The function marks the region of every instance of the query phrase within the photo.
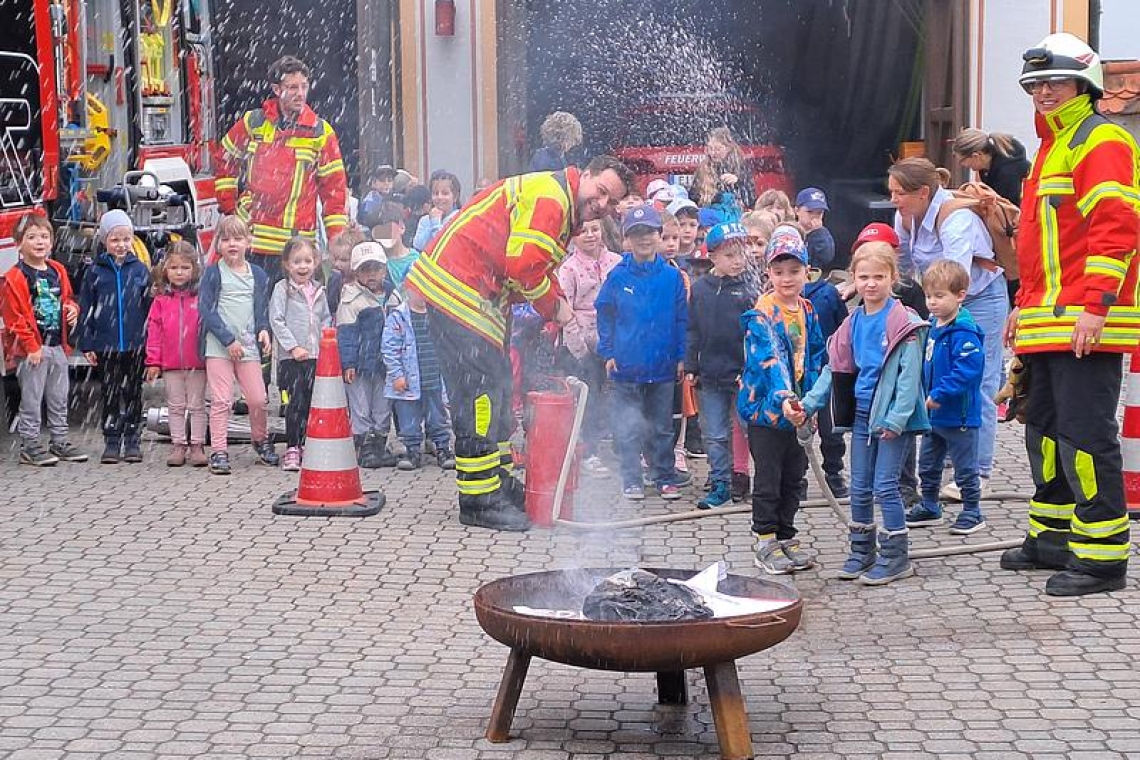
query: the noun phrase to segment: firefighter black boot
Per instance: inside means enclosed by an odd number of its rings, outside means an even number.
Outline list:
[[[1046,595],[1068,597],[1121,590],[1126,587],[1126,576],[1099,577],[1076,569],[1068,569],[1055,574],[1048,579],[1045,588]]]
[[[524,532],[530,529],[531,523],[525,514],[514,507],[500,488],[490,493],[477,495],[459,495],[460,513],[460,522],[464,525],[504,531]]]
[[[1001,556],[1000,567],[1005,570],[1017,571],[1040,570],[1064,570],[1068,568],[1071,555],[1068,549],[1068,531],[1041,531],[1037,537],[1026,536],[1022,546],[1006,550]]]

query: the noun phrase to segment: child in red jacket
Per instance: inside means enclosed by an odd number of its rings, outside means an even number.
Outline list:
[[[204,450],[207,415],[205,405],[206,374],[204,360],[198,350],[199,317],[197,292],[201,269],[196,249],[186,241],[179,241],[168,249],[161,265],[155,271],[155,296],[148,315],[146,349],[146,382],[154,382],[160,375],[164,378],[167,398],[172,449],[166,461],[167,466],[178,467],[188,462],[195,467],[205,467],[209,462]],[[187,411],[190,417],[188,437],[186,420]]]
[[[8,339],[7,352],[19,360],[17,374],[21,395],[18,429],[22,442],[20,463],[36,466],[53,466],[59,461],[82,462],[89,458],[68,440],[67,408],[69,388],[68,368],[69,332],[76,324],[79,312],[66,271],[60,263],[50,259],[53,233],[49,220],[42,216],[29,213],[17,222],[14,234],[21,260],[0,279],[0,305]],[[41,441],[41,407],[46,403],[50,444],[45,450]]]

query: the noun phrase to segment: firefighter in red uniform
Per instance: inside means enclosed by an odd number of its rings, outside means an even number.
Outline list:
[[[406,281],[409,289],[423,297],[429,305],[429,321],[450,402],[456,439],[456,464],[461,523],[472,526],[519,531],[531,526],[522,508],[522,487],[510,473],[511,371],[504,344],[507,338],[506,309],[511,301],[528,300],[544,318],[563,324],[573,316],[553,274],[565,255],[566,246],[582,222],[614,213],[617,204],[633,186],[633,173],[616,159],[599,156],[582,171],[572,167],[562,171],[525,174],[501,181],[480,192],[444,227],[410,271]]]
[[[1010,317],[1006,337],[1023,361],[1027,372],[1026,443],[1036,490],[1029,507],[1029,532],[1022,546],[1003,553],[1000,566],[1009,570],[1055,569],[1044,590],[1052,596],[1074,596],[1125,588],[1129,537],[1116,412],[1122,381],[1122,354],[1134,352],[1140,342],[1140,285],[1135,257],[1140,226],[1140,155],[1130,134],[1096,112],[1095,103],[1104,91],[1100,58],[1088,45],[1067,32],[1047,36],[1037,47],[1026,52],[1020,83],[1033,99],[1041,145],[1024,188],[1017,247],[1021,278],[1016,308]]]
[[[245,113],[223,138],[216,187],[221,212],[237,215],[249,224],[253,236],[249,259],[266,270],[273,282],[281,278],[280,255],[286,242],[296,235],[316,239],[318,196],[322,205],[322,215],[328,239],[338,236],[346,226],[347,180],[337,137],[331,126],[306,104],[309,87],[309,72],[305,63],[292,56],[283,56],[269,68],[274,96],[259,108]]]

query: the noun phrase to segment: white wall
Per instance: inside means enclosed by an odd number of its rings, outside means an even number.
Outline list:
[[[1140,59],[1140,2],[1136,0],[1101,0],[1102,14],[1100,28],[1100,53],[1104,59],[1125,59],[1129,60]]]
[[[476,83],[494,81],[495,71],[483,72],[484,62],[478,46],[481,24],[494,23],[493,19],[480,19],[475,0],[458,0],[454,37],[435,36],[434,0],[415,0],[415,34],[413,40],[405,39],[403,44],[415,46],[415,68],[418,123],[405,125],[417,130],[419,147],[418,164],[424,180],[436,169],[446,169],[456,174],[462,183],[464,199],[468,198],[482,170],[481,159],[485,140],[495,140],[497,136],[483,134],[484,117],[482,93]]]
[[[1053,0],[972,0],[972,51],[970,89],[970,124],[989,132],[1011,133],[1025,144],[1031,155],[1037,143],[1033,122],[1033,112],[1029,98],[1017,83],[1022,66],[1022,54],[1051,32],[1050,28]],[[980,98],[977,88],[980,80]]]

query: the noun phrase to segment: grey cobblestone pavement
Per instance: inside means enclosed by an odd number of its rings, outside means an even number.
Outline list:
[[[3,503],[0,507],[0,757],[16,759],[291,758],[481,760],[632,760],[718,757],[704,680],[689,672],[690,705],[658,707],[651,674],[613,674],[533,661],[509,743],[494,745],[482,738],[508,650],[480,632],[470,602],[478,585],[507,574],[574,566],[654,565],[696,569],[723,557],[735,573],[754,574],[745,514],[598,535],[546,529],[519,536],[466,529],[457,523],[452,478],[431,465],[419,473],[365,472],[365,485],[384,489],[389,503],[381,514],[361,520],[274,517],[268,506],[296,482],[284,473],[254,467],[248,451],[239,452],[231,478],[162,467],[166,446],[149,442],[146,465],[60,465],[53,469],[18,468],[10,439],[1,439]],[[800,515],[805,541],[821,555],[822,568],[794,579],[806,603],[801,627],[787,642],[739,663],[758,758],[834,759],[1109,760],[1140,757],[1140,600],[1135,577],[1124,592],[1076,600],[1049,599],[1041,593],[1046,574],[1002,574],[993,553],[919,562],[917,577],[879,589],[864,589],[834,579],[843,551],[841,525],[827,509],[811,509]],[[687,510],[690,503],[650,499],[634,509],[617,502],[615,480],[590,481],[578,500],[588,518]],[[964,540],[933,530],[914,531],[916,546],[1016,538],[1021,532],[1024,504],[987,504],[990,530]],[[996,490],[1029,493],[1018,428],[1002,428]]]

